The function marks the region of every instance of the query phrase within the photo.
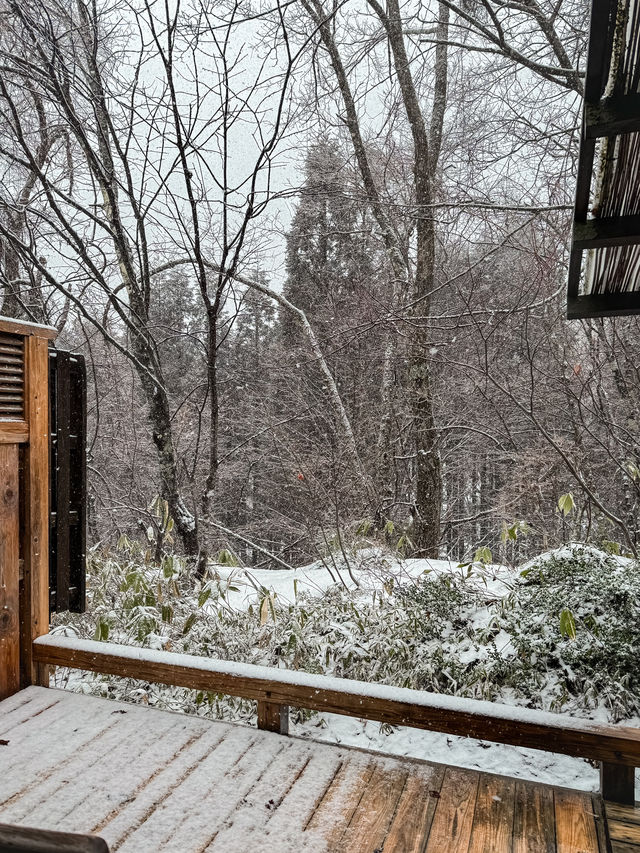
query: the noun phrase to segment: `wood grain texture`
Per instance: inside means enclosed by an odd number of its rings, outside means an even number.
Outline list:
[[[556,849],[555,830],[555,818],[553,794],[553,789],[534,785],[529,783],[518,781],[516,784],[513,829],[513,853],[555,853]]]
[[[613,819],[609,815],[608,820],[608,827],[610,836],[613,841],[625,842],[630,844],[634,844],[640,846],[640,825],[621,821]]]
[[[434,767],[428,777],[409,775],[399,801],[383,847],[384,853],[422,853],[425,844],[425,840],[428,836],[439,799],[445,771],[444,767]]]
[[[343,761],[334,778],[326,788],[317,803],[315,812],[304,829],[310,832],[318,832],[324,836],[329,851],[337,853],[341,850],[340,844],[345,828],[351,821],[358,807],[364,792],[376,768],[372,761],[361,762],[347,759]]]
[[[314,853],[516,853],[612,853],[595,830],[593,796],[466,770],[293,738],[255,729],[57,690],[30,687],[0,703],[0,822],[77,833],[94,833],[104,838],[114,853],[192,853],[265,850]],[[625,837],[640,824],[619,819],[624,828],[615,853],[639,853]]]
[[[289,711],[288,706],[276,704],[268,701],[259,701],[257,703],[257,727],[262,730],[270,731],[285,735],[289,734]]]
[[[483,774],[480,778],[470,844],[468,853],[510,853],[512,846],[513,826],[515,803],[515,780]]]
[[[556,834],[557,853],[598,853],[599,845],[592,802],[590,795],[567,790],[557,789],[554,796],[555,804]]]
[[[616,763],[640,767],[640,731],[630,728],[605,726],[549,714],[541,722],[535,712],[518,707],[516,716],[511,708],[497,704],[456,699],[415,691],[416,702],[376,695],[376,685],[344,680],[344,686],[336,679],[288,671],[286,681],[282,679],[282,670],[244,665],[242,673],[230,672],[226,662],[181,655],[174,663],[168,661],[163,653],[104,643],[48,637],[34,645],[33,658],[39,662],[206,691],[224,693],[245,698],[425,729]],[[414,691],[404,691],[403,696],[411,695]]]
[[[605,801],[605,808],[607,816],[611,819],[615,819],[640,825],[640,803],[635,803],[634,806],[627,806],[616,803]]]
[[[362,853],[366,851],[382,850],[393,817],[408,776],[408,770],[402,769],[389,770],[383,767],[376,767],[342,837],[336,848],[347,853]]]
[[[66,833],[0,824],[0,850],[15,851],[15,853],[109,853],[109,849],[105,841],[99,837]]]
[[[19,615],[19,503],[18,480],[18,445],[0,445],[0,701],[18,691],[20,687],[20,638]]]
[[[25,451],[24,472],[24,522],[22,528],[22,551],[24,562],[24,577],[23,612],[21,621],[23,658],[22,675],[24,685],[37,684],[48,685],[48,668],[33,660],[32,643],[34,639],[49,632],[49,410],[48,385],[48,342],[44,337],[28,337],[25,341],[25,355],[27,380],[26,395],[26,417],[29,425],[30,439]]]
[[[44,326],[24,321],[20,321],[5,317],[0,317],[0,333],[15,334],[25,336],[37,336],[49,340],[53,340],[57,337],[58,333],[54,327]]]
[[[598,840],[599,850],[611,853],[609,840],[606,822],[606,818],[604,802],[601,795],[597,793],[591,793],[591,800],[593,809],[596,832]]]
[[[9,421],[0,420],[0,444],[15,444],[26,443],[29,438],[29,430],[27,422],[23,420]]]
[[[425,851],[425,853],[441,853],[445,850],[449,853],[466,853],[470,842],[479,781],[479,774],[472,771],[465,771],[454,768],[447,768],[444,777]]]

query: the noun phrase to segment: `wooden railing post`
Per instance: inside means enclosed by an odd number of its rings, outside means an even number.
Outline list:
[[[24,567],[24,602],[22,615],[23,649],[23,685],[34,684],[48,686],[48,667],[33,662],[31,642],[39,636],[48,633],[49,627],[49,449],[48,340],[44,337],[33,335],[25,338],[25,359],[26,373],[25,414],[29,429],[29,442],[25,449],[24,484],[24,521],[22,532]]]
[[[288,735],[289,731],[289,719],[288,706],[266,701],[257,701],[257,725],[259,729],[274,732],[281,734]]]
[[[626,805],[635,805],[635,768],[631,766],[602,762],[600,766],[600,790],[604,800]]]

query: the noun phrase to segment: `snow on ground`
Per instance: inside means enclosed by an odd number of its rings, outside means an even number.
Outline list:
[[[469,568],[453,561],[443,560],[389,558],[378,549],[374,548],[360,551],[351,558],[347,567],[343,561],[317,561],[309,565],[291,570],[283,569],[278,570],[233,568],[218,565],[214,567],[227,591],[224,599],[233,609],[242,610],[257,602],[262,588],[272,593],[281,604],[293,603],[303,592],[312,597],[320,597],[329,587],[342,582],[350,589],[360,588],[364,593],[383,588],[385,583],[407,583],[427,573],[436,575],[451,574],[466,577]],[[475,563],[468,581],[490,597],[501,598],[507,593],[515,570],[499,565],[488,565],[481,568]]]
[[[599,789],[599,772],[593,763],[580,759],[529,749],[402,727],[384,731],[379,723],[331,714],[323,714],[303,723],[290,726],[292,733],[302,737],[436,762],[589,791]],[[354,555],[349,572],[345,565],[316,563],[290,571],[232,569],[222,566],[217,567],[221,580],[234,588],[227,593],[227,603],[236,610],[244,609],[258,600],[260,588],[267,589],[282,604],[293,603],[303,592],[312,597],[321,597],[328,588],[341,579],[351,589],[358,587],[367,593],[383,588],[386,582],[406,583],[427,573],[463,576],[489,599],[499,599],[508,593],[519,571],[500,565],[474,566],[470,576],[468,567],[452,561],[420,559],[391,559],[375,548]],[[480,608],[472,618],[475,627],[485,624],[490,617],[489,608]],[[626,721],[627,725],[640,725],[639,721]],[[607,723],[604,710],[599,721]],[[636,784],[640,784],[639,770]]]
[[[292,734],[316,740],[426,760],[434,762],[588,791],[596,791],[599,787],[599,771],[586,760],[529,749],[403,727],[396,727],[391,734],[384,733],[378,723],[324,713],[321,720],[314,718],[302,724],[290,727]],[[640,770],[637,778],[640,783]]]

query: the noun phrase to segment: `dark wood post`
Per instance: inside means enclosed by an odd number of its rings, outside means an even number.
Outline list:
[[[289,730],[289,723],[288,706],[266,701],[257,701],[257,725],[259,729],[287,735]]]
[[[626,805],[635,805],[635,768],[630,766],[602,762],[600,766],[600,788],[603,799],[613,802]]]

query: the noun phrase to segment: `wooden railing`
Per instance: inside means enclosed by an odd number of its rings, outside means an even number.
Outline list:
[[[235,663],[106,643],[47,635],[33,641],[33,659],[40,664],[62,666],[256,700],[258,704],[258,727],[286,734],[289,706],[344,715],[558,753],[601,762],[601,790],[605,799],[627,804],[634,803],[634,768],[640,765],[640,730],[595,724],[585,720],[534,710],[413,690],[246,664]]]

